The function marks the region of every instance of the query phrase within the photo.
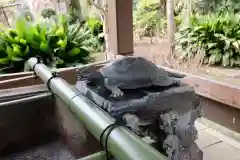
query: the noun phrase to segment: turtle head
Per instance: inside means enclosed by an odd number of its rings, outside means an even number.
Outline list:
[[[78,80],[82,81],[86,81],[90,82],[97,83],[97,84],[102,82],[103,80],[104,82],[104,78],[102,74],[97,70],[96,70],[95,66],[94,68],[92,67],[86,67],[88,68],[80,69],[78,70],[77,73]]]

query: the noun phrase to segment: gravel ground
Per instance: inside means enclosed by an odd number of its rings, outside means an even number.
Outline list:
[[[36,148],[31,149],[24,152],[11,155],[7,157],[1,158],[3,160],[75,160],[76,158],[70,150],[60,142],[54,142],[52,143],[40,146]]]

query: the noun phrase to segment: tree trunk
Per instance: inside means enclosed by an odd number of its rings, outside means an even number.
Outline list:
[[[160,9],[163,8],[162,9],[162,11],[160,10],[160,13],[163,11],[164,15],[166,15],[166,0],[160,0]],[[162,6],[162,7],[161,7],[161,6]]]
[[[65,5],[67,14],[70,10],[69,6],[70,8],[68,0],[64,0]]]
[[[34,13],[34,17],[37,17],[41,15],[41,13],[44,9],[48,9],[50,8],[55,10],[56,9],[54,5],[51,0],[25,0],[25,3],[28,5],[29,9],[32,13],[33,15]]]
[[[101,15],[103,22],[103,28],[105,43],[105,60],[107,60],[107,55],[109,51],[109,46],[108,41],[109,43],[108,37],[109,33],[107,32],[109,31],[108,28],[108,18],[107,20],[108,10],[106,0],[104,0],[104,9],[105,13]]]
[[[190,28],[191,24],[191,19],[192,9],[191,0],[188,0],[187,3],[187,24]]]
[[[169,46],[169,51],[170,55],[174,56],[173,55],[174,51],[175,47],[174,48],[175,35],[174,37],[175,29],[174,14],[174,0],[167,0],[167,20],[168,18],[167,29],[168,40]]]
[[[94,3],[94,0],[89,0],[87,1],[97,9],[100,11],[100,16],[103,23],[103,30],[105,42],[105,59],[107,59],[107,55],[109,51],[108,36],[108,17],[107,19],[108,11],[107,4],[106,0],[100,0],[96,2],[96,0]]]
[[[70,0],[70,7],[75,15],[75,16],[80,17],[78,18],[82,20],[83,18],[80,2],[80,0]]]

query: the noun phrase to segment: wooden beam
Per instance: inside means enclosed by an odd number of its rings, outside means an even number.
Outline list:
[[[129,55],[133,54],[133,11],[132,0],[107,0],[107,8],[108,12],[107,16],[108,41],[110,54],[115,55],[113,56],[120,55]]]
[[[8,4],[0,6],[0,8],[5,8],[17,6],[21,6],[21,4],[19,3],[15,3],[13,4]]]
[[[21,73],[17,73],[0,75],[0,90],[3,89],[16,88],[20,87],[36,85],[43,84],[42,80],[37,77],[32,73],[34,72],[23,72]],[[52,71],[58,72],[67,82],[71,84],[75,84],[77,79],[76,74],[76,70],[82,67],[83,66],[76,66],[78,67],[73,67],[57,69],[53,69]],[[96,66],[101,66],[104,64],[108,63],[110,61],[101,61],[99,62],[83,65],[86,66],[84,67],[93,65]]]
[[[240,109],[240,87],[212,80],[197,76],[188,74],[164,67],[163,68],[172,73],[173,73],[185,76],[182,80],[183,82],[192,86],[193,86],[197,94],[204,97],[211,99],[215,101],[220,102],[229,106],[232,106]],[[18,80],[11,80],[12,76],[9,76],[9,83],[6,78],[5,76],[4,81],[0,81],[0,89],[14,88],[19,87],[35,85],[42,84],[42,81],[39,79],[34,77],[29,77],[28,73],[25,80],[23,77]],[[67,82],[71,84],[75,84],[76,82],[76,67],[72,67],[74,68],[60,70],[60,73]],[[18,76],[22,77],[21,74]],[[14,77],[16,78],[16,74]],[[101,65],[100,63],[98,66]]]
[[[189,75],[184,78],[183,77],[183,82],[184,82],[194,87],[197,94],[198,94],[204,97],[220,102],[230,106],[232,106],[240,109],[240,87],[231,85],[226,83],[223,83],[213,80],[206,79],[202,77],[190,75]]]
[[[224,104],[235,107],[240,109],[240,87],[226,83],[197,76],[189,74],[172,69],[165,67],[164,67],[158,66],[162,68],[163,68],[172,73],[178,74],[181,75],[185,75],[185,77],[181,80],[185,83],[194,87],[196,93],[199,95]]]

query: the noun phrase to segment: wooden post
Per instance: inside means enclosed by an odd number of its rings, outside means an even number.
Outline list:
[[[5,8],[1,8],[3,14],[5,19],[8,26],[9,27],[10,27],[10,23],[9,22],[8,17],[4,9]]]
[[[111,59],[115,58],[120,55],[120,56],[131,55],[133,54],[133,4],[132,0],[107,0],[107,10],[108,8],[107,20],[108,24],[107,25],[108,36],[109,52],[106,57],[107,59]]]
[[[168,55],[172,56],[174,52],[175,47],[174,45],[175,35],[174,37],[175,32],[175,28],[174,15],[174,1],[172,0],[167,0],[167,17],[168,21],[167,26],[168,41],[169,43],[169,50],[170,54]]]

